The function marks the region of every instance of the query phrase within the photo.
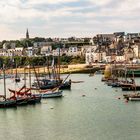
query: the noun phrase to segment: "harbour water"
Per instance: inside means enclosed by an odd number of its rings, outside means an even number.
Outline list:
[[[75,74],[70,77],[74,81],[85,81],[82,83],[72,83],[72,91],[64,91],[64,97],[55,99],[48,99],[42,100],[40,104],[14,108],[6,109],[0,109],[0,140],[63,140],[140,140],[140,102],[130,102],[126,103],[123,99],[123,93],[127,93],[122,91],[118,88],[113,88],[109,87],[102,82],[101,81],[101,75],[95,75],[94,77],[90,77],[86,74]],[[7,82],[7,86],[12,86],[13,82],[9,79]],[[0,82],[1,92],[3,92],[3,85],[1,80]],[[118,97],[122,97],[119,101]]]

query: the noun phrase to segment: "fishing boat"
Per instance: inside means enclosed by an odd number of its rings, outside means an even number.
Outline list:
[[[0,98],[3,100],[0,100],[0,108],[7,108],[12,107],[16,107],[16,101],[14,100],[4,98],[6,97],[2,95],[0,95]]]
[[[40,83],[40,89],[43,90],[48,89],[52,89],[60,85],[60,89],[62,90],[67,89],[71,89],[71,81],[67,81],[63,83],[58,80],[50,80],[42,79],[44,80],[40,80],[41,85]],[[34,87],[38,87],[37,82],[35,82],[31,85]]]
[[[110,86],[115,87],[123,87],[128,86],[128,87],[132,85],[132,82],[127,80],[126,81],[120,80],[117,81],[111,84],[113,85]]]
[[[125,83],[122,83],[121,86],[122,90],[125,91],[133,91],[140,90],[140,85],[136,85],[135,80],[131,78],[132,81],[131,82],[129,81]]]
[[[49,90],[42,90],[41,89],[40,94],[36,94],[36,96],[41,95],[42,98],[51,98],[62,97],[63,93],[62,95],[63,91],[61,89],[60,91],[58,87],[57,89]]]
[[[26,73],[24,70],[24,77],[25,81],[24,79],[24,84],[19,90],[15,90],[9,89],[9,91],[14,95],[10,98],[12,98],[16,99],[17,103],[17,105],[21,106],[22,105],[34,104],[40,102],[41,100],[41,96],[36,96],[32,94],[31,82],[31,78],[30,67],[29,69],[29,78],[30,88],[27,88],[26,85]]]
[[[38,79],[37,73],[36,75],[36,79],[32,85],[32,87],[38,88],[42,90],[49,89],[53,89],[59,86],[59,89],[63,90],[67,89],[70,90],[71,88],[71,80],[67,81],[66,81],[70,74],[68,75],[67,76],[64,80],[60,78],[50,79],[44,79],[46,78],[42,79]]]
[[[15,100],[8,98],[7,99],[6,92],[6,87],[5,74],[5,68],[3,64],[3,73],[4,77],[3,75],[4,83],[4,95],[0,95],[0,98],[3,100],[0,100],[0,108],[14,107],[16,106],[16,100]]]
[[[140,85],[135,85],[131,84],[133,85],[123,86],[121,87],[123,91],[140,91]]]
[[[131,77],[132,76],[134,75],[136,77],[140,77],[140,69],[129,69],[127,72],[127,76]]]
[[[32,104],[39,103],[41,100],[41,96],[39,96],[33,95],[30,91],[32,90],[29,88],[27,88],[24,86],[17,91],[9,89],[10,92],[13,93],[13,97],[12,95],[11,99],[15,99],[17,103],[18,106]]]
[[[70,90],[71,88],[71,80],[67,81],[65,81],[69,78],[70,74],[68,74],[66,78],[63,80],[60,76],[60,52],[59,52],[58,59],[57,57],[57,62],[54,61],[54,57],[53,57],[51,66],[50,67],[48,62],[49,60],[48,56],[47,59],[47,68],[48,76],[50,77],[46,78],[46,77],[40,80],[39,79],[37,74],[35,70],[35,74],[37,82],[36,80],[32,85],[33,87],[40,88],[42,90],[49,89],[53,89],[59,86],[59,89],[63,90],[66,89]],[[44,72],[45,74],[45,70],[44,68]],[[61,50],[59,48],[59,51]],[[51,67],[51,71],[50,69]]]
[[[135,93],[133,94],[125,94],[123,95],[125,99],[132,101],[140,101],[140,93]]]

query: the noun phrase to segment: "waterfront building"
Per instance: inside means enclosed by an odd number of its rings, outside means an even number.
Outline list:
[[[123,55],[117,55],[115,61],[118,62],[124,62],[125,60],[125,56]]]
[[[7,56],[8,55],[6,51],[4,50],[6,49],[0,49],[0,56]]]
[[[111,41],[111,42],[115,40],[115,35],[113,34],[99,34],[98,33],[97,38],[100,43],[107,42]]]
[[[130,47],[125,47],[124,49],[124,53],[125,59],[126,61],[130,61],[133,60],[134,56],[135,56],[133,48],[129,46]]]
[[[127,33],[127,39],[131,40],[136,37],[140,37],[140,33]]]
[[[76,46],[71,46],[71,48],[70,46],[66,55],[71,56],[80,56],[81,54],[81,48]]]
[[[83,45],[85,46],[81,46],[81,54],[82,56],[86,56],[86,51],[87,53],[88,49],[93,49],[94,51],[98,48],[97,47],[96,45]]]
[[[85,57],[86,64],[90,64],[95,62],[97,59],[97,53],[95,53],[95,51],[97,48],[97,46],[83,46],[84,50],[85,52],[86,50]],[[83,52],[82,51],[82,53],[83,53]]]
[[[134,58],[138,58],[139,56],[139,46],[135,44],[135,45],[130,46],[133,48],[134,54]]]
[[[61,55],[66,54],[68,53],[64,51],[67,49],[57,48],[53,50],[52,53],[53,56],[60,56],[58,55],[63,56]]]
[[[48,45],[50,46],[45,46],[41,47],[41,53],[40,51],[41,55],[43,55],[48,56],[52,54],[52,46]]]

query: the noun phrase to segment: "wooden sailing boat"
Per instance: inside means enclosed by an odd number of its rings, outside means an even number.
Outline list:
[[[32,94],[31,87],[31,79],[30,66],[29,69],[29,78],[30,88],[27,88],[26,85],[26,72],[25,74],[26,70],[24,68],[24,80],[25,78],[24,82],[24,86],[18,90],[19,91],[9,89],[10,92],[14,94],[13,95],[12,98],[16,98],[17,102],[17,105],[22,105],[33,104],[37,103],[41,101],[41,96],[37,96]]]
[[[34,94],[37,98],[39,96],[40,97],[41,95],[41,98],[51,98],[62,97],[62,91],[60,91],[58,85],[56,89],[56,87],[52,89],[42,90],[40,88],[40,82],[38,78],[38,76],[34,67],[35,66],[33,66],[36,78],[37,82],[37,87],[39,88],[38,91],[39,93],[38,94]]]
[[[50,74],[49,65],[47,62],[47,66],[49,74],[49,79],[45,79],[47,78],[40,80],[42,81],[38,81],[42,83],[42,85],[40,85],[40,89],[43,90],[49,89],[53,89],[57,87],[60,87],[58,88],[62,90],[66,89],[70,90],[71,88],[71,80],[67,81],[66,81],[70,75],[70,74],[67,76],[65,80],[61,79],[60,76],[60,48],[59,50],[59,54],[57,59],[57,63],[55,63],[54,58],[53,56],[51,68],[52,70],[52,77]],[[53,80],[52,78],[53,76]]]
[[[0,103],[0,108],[14,107],[16,106],[16,100],[8,98],[7,99],[6,92],[6,87],[5,74],[5,68],[3,64],[3,71],[4,79],[3,77],[4,81],[4,95],[0,95],[0,98],[3,98],[2,102],[1,100]]]

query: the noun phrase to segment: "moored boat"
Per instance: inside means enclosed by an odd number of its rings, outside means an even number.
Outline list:
[[[63,84],[61,80],[55,80],[45,79],[41,79],[43,80],[39,80],[40,86],[39,88],[42,90],[49,89],[53,89],[59,86],[61,87],[58,87],[62,90],[66,89],[70,90],[71,88],[71,80],[67,81],[66,80]],[[38,88],[38,84],[36,80],[32,85],[34,87]]]
[[[126,100],[135,101],[140,101],[140,93],[136,93],[134,94],[125,94],[123,95]]]
[[[62,97],[63,93],[62,95],[63,91],[62,90],[56,89],[54,90],[41,90],[39,94],[35,94],[36,96],[41,95],[42,98],[51,98]]]
[[[0,98],[3,100],[0,100],[0,108],[14,107],[16,106],[16,100],[11,99],[6,97],[6,82],[5,78],[6,80],[5,75],[5,68],[3,64],[3,75],[4,85],[3,83],[4,87],[4,95],[0,95]]]
[[[129,85],[125,85],[121,86],[122,90],[125,91],[140,91],[140,85],[128,84]]]

